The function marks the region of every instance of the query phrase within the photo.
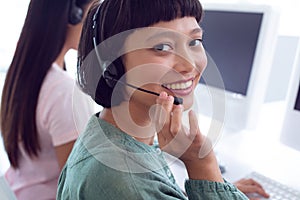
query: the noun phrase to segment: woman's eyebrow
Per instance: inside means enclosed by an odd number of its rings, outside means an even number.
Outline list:
[[[190,33],[191,35],[201,33],[203,32],[203,29],[200,27],[193,29]]]
[[[161,37],[165,37],[177,39],[178,38],[182,35],[184,34],[182,33],[178,33],[174,31],[160,31],[158,32],[153,34],[149,36],[146,40],[146,41],[150,41],[154,39],[160,38]],[[203,32],[202,28],[197,27],[197,28],[194,29],[189,32],[189,35],[193,35],[196,34],[201,33]]]
[[[163,37],[174,38],[178,38],[179,35],[182,35],[178,33],[173,31],[161,31],[156,33],[155,33],[152,35],[148,37],[146,41],[151,41],[151,40]]]

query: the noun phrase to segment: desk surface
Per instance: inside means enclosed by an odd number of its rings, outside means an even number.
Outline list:
[[[284,102],[276,102],[264,105],[257,128],[254,130],[243,130],[239,131],[223,130],[222,137],[217,144],[214,149],[220,161],[226,168],[226,172],[223,174],[225,178],[233,182],[244,177],[254,170],[268,177],[294,188],[300,191],[300,152],[290,148],[280,143],[279,140],[285,107]],[[187,175],[184,165],[179,161],[174,163],[170,166],[180,187],[184,188],[183,182]],[[276,111],[274,114],[274,107]]]
[[[296,189],[300,191],[300,172],[299,168],[300,164],[300,152],[283,145],[279,141],[272,140],[267,137],[261,136],[266,132],[244,132],[244,133],[227,138],[222,141],[216,150],[224,165],[226,166],[227,170],[224,176],[230,180],[234,181],[239,179],[250,173],[252,171],[256,171],[264,175],[280,182]]]
[[[248,172],[253,170],[280,182],[296,189],[300,191],[300,172],[299,168],[300,164],[300,152],[280,143],[280,137],[286,106],[284,102],[275,102],[264,105],[257,128],[255,130],[238,132],[231,135],[227,133],[224,134],[223,140],[218,147],[217,150],[222,156],[227,165],[228,170],[226,176],[232,179],[236,180],[242,177]]]

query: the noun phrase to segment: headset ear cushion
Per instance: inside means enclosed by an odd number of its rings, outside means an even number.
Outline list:
[[[83,18],[83,10],[79,7],[75,6],[77,5],[72,5],[71,10],[71,12],[69,16],[69,23],[73,25],[75,25],[81,22]]]
[[[104,66],[107,66],[103,72],[103,76],[108,86],[112,88],[115,86],[118,80],[118,74],[117,69],[113,63],[111,63],[108,65],[106,65],[107,61],[106,63],[105,61]]]

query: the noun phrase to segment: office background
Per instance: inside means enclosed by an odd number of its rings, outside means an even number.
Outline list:
[[[293,55],[289,54],[285,55],[281,54],[287,50],[296,49],[295,43],[300,35],[300,27],[297,21],[300,17],[300,0],[288,0],[284,1],[276,0],[241,0],[237,1],[231,0],[202,0],[203,3],[207,2],[211,3],[212,2],[230,3],[234,2],[238,4],[248,3],[261,4],[266,4],[274,6],[280,13],[279,31],[279,35],[273,63],[276,65],[271,73],[271,78],[269,81],[269,89],[266,94],[265,101],[270,102],[284,101],[286,98],[286,94],[288,82],[287,81],[291,72],[291,67],[288,62],[292,63]],[[2,87],[5,76],[5,72],[11,61],[14,51],[26,13],[29,0],[12,0],[8,1],[0,1],[0,24],[1,28],[0,35],[0,87]],[[0,176],[7,169],[8,165],[7,159],[1,141],[0,146]],[[76,51],[72,51],[68,53],[66,63],[67,61],[68,66],[76,66],[76,59],[70,59],[72,58],[76,58]],[[277,117],[274,121],[278,122],[276,126],[280,127],[281,119]],[[71,74],[75,75],[75,67],[68,69]],[[281,105],[280,109],[284,110],[284,105]],[[248,152],[242,152],[246,154]]]

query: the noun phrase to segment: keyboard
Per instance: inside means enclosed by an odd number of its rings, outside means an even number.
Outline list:
[[[257,172],[252,172],[247,176],[244,178],[251,178],[255,180],[261,184],[264,188],[266,191],[266,192],[270,194],[270,198],[267,199],[262,197],[260,195],[254,194],[252,194],[246,195],[250,198],[256,197],[261,199],[262,200],[300,200],[300,191],[298,191],[292,188],[278,182]]]

